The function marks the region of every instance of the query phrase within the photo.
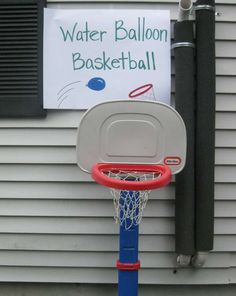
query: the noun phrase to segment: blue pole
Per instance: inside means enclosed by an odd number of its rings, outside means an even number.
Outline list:
[[[127,229],[126,229],[125,225],[121,225],[120,228],[119,256],[119,260],[117,263],[117,267],[119,271],[118,274],[118,296],[138,296],[138,271],[139,267],[138,252],[138,245],[139,229],[138,225],[133,225]],[[129,194],[134,198],[138,198],[138,192],[134,194],[133,193]],[[126,220],[126,226],[132,223],[130,219]],[[120,199],[121,204],[123,199]],[[121,196],[123,193],[121,190]],[[124,213],[119,213],[122,215]]]

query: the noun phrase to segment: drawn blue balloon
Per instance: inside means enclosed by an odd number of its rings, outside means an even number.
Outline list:
[[[106,85],[106,83],[104,79],[99,77],[95,77],[91,79],[88,82],[87,86],[92,90],[96,91],[100,91],[104,89]]]

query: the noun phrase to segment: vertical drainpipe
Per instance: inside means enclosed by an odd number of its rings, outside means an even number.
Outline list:
[[[172,46],[175,56],[175,107],[182,117],[186,125],[187,137],[187,148],[186,165],[182,172],[176,176],[175,212],[175,250],[177,254],[177,264],[183,267],[190,264],[192,256],[195,252],[195,181],[195,112],[195,58],[194,37],[193,22],[189,20],[189,14],[192,8],[192,1],[188,0],[183,0],[179,2],[179,15],[178,20],[174,25],[174,43]]]
[[[197,0],[195,9],[196,11],[196,62],[197,84],[196,119],[196,157],[195,161],[196,171],[196,216],[195,220],[196,226],[196,254],[193,258],[192,263],[195,267],[199,267],[203,265],[209,251],[213,249],[214,223],[214,159],[215,137],[215,5],[214,0]]]

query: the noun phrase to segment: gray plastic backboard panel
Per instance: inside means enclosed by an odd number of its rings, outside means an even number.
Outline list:
[[[77,146],[76,152],[77,154],[77,162],[80,168],[86,172],[90,172],[92,167],[96,163],[114,163],[157,164],[164,163],[170,166],[173,174],[177,173],[182,170],[185,164],[186,150],[186,131],[184,123],[179,114],[171,107],[165,104],[151,101],[137,101],[122,100],[118,101],[112,101],[99,104],[93,107],[86,112],[82,118],[78,129]]]

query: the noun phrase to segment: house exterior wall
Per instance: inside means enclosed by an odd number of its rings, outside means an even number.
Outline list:
[[[113,265],[117,258],[118,244],[118,229],[113,220],[113,206],[109,191],[94,183],[89,175],[79,170],[76,164],[75,146],[77,129],[83,112],[75,111],[49,110],[46,119],[0,119],[0,282],[84,283],[89,284],[113,284],[117,282],[116,270]],[[236,95],[236,4],[234,0],[217,0],[215,9],[220,13],[216,18],[216,147],[215,184],[215,240],[214,247],[204,267],[196,270],[192,268],[176,269],[174,247],[174,181],[169,187],[152,191],[140,229],[140,259],[142,263],[139,283],[151,285],[204,285],[236,283]],[[78,3],[81,1],[58,1],[49,0],[47,6],[72,8],[79,7],[136,7],[164,9],[170,9],[172,24],[177,17],[178,1],[133,1],[116,3],[111,1]],[[174,96],[174,82],[171,90]],[[172,70],[174,81],[174,64]]]

